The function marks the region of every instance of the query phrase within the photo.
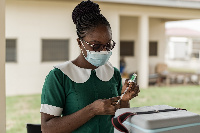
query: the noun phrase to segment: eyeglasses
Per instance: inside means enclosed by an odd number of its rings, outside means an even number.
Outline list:
[[[104,45],[105,44],[89,44],[91,43],[84,41],[86,40],[80,39],[83,41],[87,44],[91,46],[92,47],[94,51],[102,51],[105,47],[107,51],[109,51],[113,49],[116,43],[112,40],[111,41],[111,42]]]

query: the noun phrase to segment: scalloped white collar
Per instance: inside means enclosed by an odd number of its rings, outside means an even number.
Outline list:
[[[77,83],[83,83],[87,81],[90,77],[92,69],[89,69],[81,68],[77,66],[70,61],[67,61],[63,63],[55,66],[54,67],[59,69],[73,81]],[[95,69],[96,73],[96,75],[100,80],[104,81],[108,81],[113,77],[114,73],[114,69],[110,62],[107,62],[107,63]]]

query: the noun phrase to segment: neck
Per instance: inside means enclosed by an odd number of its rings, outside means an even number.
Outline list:
[[[81,52],[80,54],[76,59],[72,61],[72,63],[81,68],[90,69],[94,70],[95,69],[98,67],[94,66],[87,61],[82,54]]]

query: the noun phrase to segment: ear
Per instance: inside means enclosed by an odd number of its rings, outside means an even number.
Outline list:
[[[78,37],[77,40],[79,47],[81,47],[81,41]]]

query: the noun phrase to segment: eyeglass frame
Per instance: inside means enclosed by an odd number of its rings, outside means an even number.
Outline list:
[[[94,46],[95,44],[91,44],[89,42],[85,41],[83,38],[80,38],[80,40],[84,41],[88,45],[92,47],[94,51],[100,51],[103,50],[107,46],[107,44],[109,44],[109,43],[105,44],[105,45],[104,44],[100,44],[101,45],[100,47],[103,45],[104,45],[103,49],[100,50],[94,50]],[[107,51],[109,51],[113,49],[116,43],[115,43],[115,41],[111,40],[113,42],[113,47],[110,49],[109,50],[106,48]],[[98,45],[99,45],[99,44]]]

